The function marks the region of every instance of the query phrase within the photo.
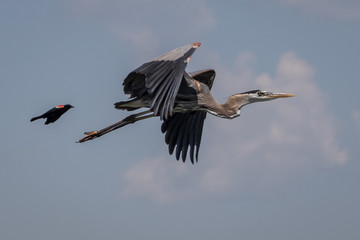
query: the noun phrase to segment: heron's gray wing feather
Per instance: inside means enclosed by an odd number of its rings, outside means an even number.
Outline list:
[[[214,80],[216,75],[215,70],[211,69],[204,69],[206,70],[202,70],[194,72],[189,73],[190,76],[194,79],[207,85],[209,88],[210,89],[212,88]]]
[[[198,161],[198,154],[201,142],[204,121],[206,117],[206,112],[202,111],[190,111],[192,112],[180,113],[176,113],[164,121],[161,127],[162,132],[165,133],[165,141],[168,145],[170,155],[174,152],[176,146],[176,159],[179,160],[181,153],[181,158],[185,163],[187,152],[190,147],[189,153],[191,162],[194,163],[194,160]],[[188,74],[194,79],[205,84],[211,88],[215,77],[215,70],[210,69],[199,71]],[[186,90],[191,90],[184,87],[181,88],[185,98],[186,96]],[[181,84],[185,84],[184,80]]]
[[[153,110],[155,115],[160,115],[160,119],[165,119],[170,115],[172,115],[174,103],[188,60],[199,45],[194,43],[195,44],[189,44],[164,54],[142,65],[130,73],[125,79],[123,83],[125,93],[130,95],[130,97],[142,97],[145,93],[154,94],[150,102],[150,106]]]

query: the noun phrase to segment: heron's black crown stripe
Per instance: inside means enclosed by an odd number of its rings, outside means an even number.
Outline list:
[[[249,91],[241,93],[239,94],[247,94],[256,93],[261,90],[252,90],[250,91]]]

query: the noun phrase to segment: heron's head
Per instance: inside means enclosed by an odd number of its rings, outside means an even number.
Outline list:
[[[239,101],[237,101],[238,103],[240,108],[245,105],[252,103],[273,100],[279,98],[283,98],[292,97],[296,96],[294,94],[284,93],[275,93],[262,90],[254,90],[245,92],[241,93],[235,94],[232,96]]]
[[[262,90],[252,90],[241,94],[245,95],[245,99],[247,98],[249,103],[259,102],[273,100],[279,98],[283,98],[292,97],[296,96],[294,94],[284,93],[275,93]]]
[[[234,118],[240,115],[240,109],[244,106],[251,103],[267,101],[279,98],[284,98],[296,96],[294,94],[282,93],[274,93],[261,90],[253,90],[251,91],[235,94],[229,97],[227,101],[223,105],[226,111],[220,114],[216,112],[207,110],[212,114],[226,118]]]

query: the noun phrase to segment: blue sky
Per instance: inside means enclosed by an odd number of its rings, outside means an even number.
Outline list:
[[[0,129],[0,239],[169,239],[359,239],[358,222],[360,215],[359,167],[360,113],[359,101],[360,27],[360,5],[358,1],[322,0],[302,1],[298,0],[248,1],[125,1],[105,0],[5,1],[0,1],[0,67],[2,113]],[[294,93],[297,97],[245,106],[240,117],[230,121],[210,116],[206,119],[198,164],[177,162],[174,156],[169,156],[160,128],[161,120],[153,118],[116,131],[93,141],[77,144],[84,131],[98,129],[124,118],[128,113],[115,110],[112,103],[128,98],[122,93],[122,81],[128,73],[143,63],[169,50],[196,41],[202,42],[187,67],[188,72],[213,67],[217,73],[212,92],[221,103],[231,94],[256,89]],[[68,103],[76,106],[55,123],[46,127],[41,120],[29,123],[31,118],[57,105]]]

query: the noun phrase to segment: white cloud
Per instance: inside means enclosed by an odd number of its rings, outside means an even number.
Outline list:
[[[282,113],[291,114],[292,116],[288,119],[290,123],[297,123],[289,126],[289,130],[297,131],[297,135],[302,137],[303,143],[305,145],[312,141],[312,147],[319,147],[327,162],[339,164],[344,164],[347,160],[347,155],[345,151],[340,148],[336,140],[336,128],[333,122],[333,118],[327,109],[323,94],[319,88],[315,85],[313,77],[314,75],[314,70],[305,61],[300,59],[292,52],[283,54],[278,65],[277,74],[277,79],[274,80],[274,84],[280,86],[286,86],[286,88],[293,89],[298,93],[297,100],[298,98],[296,109],[290,109],[288,104]]]
[[[288,6],[294,7],[314,14],[318,14],[328,16],[339,19],[350,20],[360,20],[360,2],[356,0],[278,0],[282,3]]]
[[[256,62],[256,56],[251,53],[240,53],[237,61],[230,70],[217,62],[215,69],[219,69],[216,77],[223,82],[215,87],[214,92],[229,95],[233,93],[258,88],[271,91],[288,92],[296,94],[295,98],[284,99],[250,105],[243,108],[240,118],[229,120],[208,116],[205,124],[202,145],[200,152],[200,161],[197,166],[193,166],[172,161],[168,159],[146,160],[140,162],[126,172],[125,178],[127,183],[127,193],[131,195],[143,195],[158,201],[170,201],[174,199],[185,199],[203,194],[223,194],[244,188],[258,184],[265,186],[274,181],[278,184],[282,184],[283,180],[281,176],[288,177],[293,173],[314,166],[335,166],[345,164],[348,158],[346,150],[342,149],[336,138],[336,127],[332,115],[327,108],[324,94],[316,85],[314,80],[315,70],[305,60],[301,59],[293,52],[287,52],[282,54],[278,63],[275,76],[265,73],[256,74],[252,67]],[[178,182],[183,182],[186,178],[188,184],[179,187]],[[359,114],[355,113],[353,119],[357,119]]]
[[[180,164],[176,165],[172,164],[166,159],[158,158],[160,159],[148,159],[144,161],[138,163],[132,168],[125,173],[124,178],[127,184],[127,185],[124,191],[125,195],[131,195],[148,196],[154,200],[162,202],[166,202],[181,198],[184,193],[180,193],[174,189],[174,185],[176,185],[176,181],[180,181],[186,175],[188,171],[188,166],[184,164]]]

